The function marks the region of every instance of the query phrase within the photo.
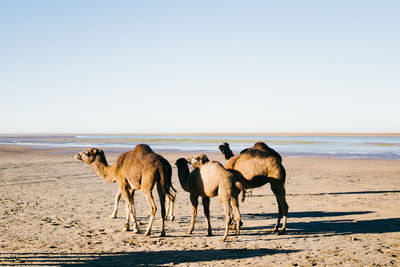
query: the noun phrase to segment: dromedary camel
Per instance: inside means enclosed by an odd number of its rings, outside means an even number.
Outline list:
[[[253,148],[248,149],[238,156],[234,156],[227,143],[223,144],[219,147],[222,153],[229,159],[225,166],[226,169],[234,171],[238,179],[245,188],[253,188],[260,187],[269,182],[271,184],[271,188],[277,200],[279,213],[277,222],[273,230],[279,234],[283,234],[286,230],[288,207],[285,196],[285,185],[286,173],[282,164],[282,160],[279,154],[273,150],[273,152],[265,151],[266,147],[269,148],[265,143],[258,142]],[[278,230],[282,216],[283,216],[283,223],[281,231],[278,232]],[[279,157],[275,155],[275,153],[279,155]]]
[[[133,150],[124,153],[120,155],[112,166],[108,165],[103,151],[96,148],[91,148],[86,152],[82,152],[75,155],[75,158],[84,162],[90,166],[101,178],[110,183],[115,182],[119,184],[120,189],[125,201],[128,206],[125,226],[125,230],[129,230],[130,222],[130,218],[132,218],[134,230],[135,233],[139,233],[139,229],[136,220],[134,205],[134,191],[139,189],[144,193],[147,202],[150,208],[150,217],[147,229],[144,235],[146,236],[150,234],[156,210],[156,206],[153,198],[152,191],[156,183],[160,200],[162,223],[162,227],[160,236],[165,236],[165,196],[171,201],[175,201],[175,190],[172,186],[171,180],[172,170],[171,166],[165,158],[153,152],[149,146],[144,144],[139,144]]]
[[[193,162],[193,167],[197,167],[191,172],[189,171],[188,164],[188,160],[181,158],[176,161],[176,165],[178,170],[178,175],[180,183],[183,189],[190,193],[190,197],[192,212],[191,223],[187,234],[191,234],[193,230],[197,213],[198,197],[201,196],[204,209],[204,213],[207,220],[207,235],[210,236],[212,235],[210,220],[210,212],[209,208],[210,202],[210,198],[218,195],[219,202],[223,207],[226,215],[225,230],[222,241],[226,240],[228,233],[231,215],[231,210],[233,210],[234,217],[236,224],[236,234],[239,234],[240,230],[240,216],[238,198],[239,189],[237,189],[235,183],[237,182],[235,176],[224,168],[219,162],[213,161],[209,161],[206,155],[200,154],[190,161],[192,162],[201,161],[201,164],[197,165]]]

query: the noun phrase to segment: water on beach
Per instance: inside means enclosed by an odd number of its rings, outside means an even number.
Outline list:
[[[179,151],[186,152],[190,151],[213,152],[218,152],[218,146],[223,142],[228,142],[232,150],[237,153],[243,149],[252,146],[255,142],[262,141],[264,142],[284,156],[295,157],[326,157],[391,159],[400,158],[400,137],[382,136],[293,136],[227,135],[139,135],[14,135],[0,135],[0,145],[8,145],[29,146],[37,149],[60,148],[74,148],[78,149],[82,148],[97,147],[109,152],[121,152],[129,150],[138,144],[145,143],[149,145],[156,151]]]

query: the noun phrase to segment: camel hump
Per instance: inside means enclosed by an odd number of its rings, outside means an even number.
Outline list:
[[[142,155],[150,153],[154,153],[152,149],[146,144],[139,144],[135,146],[133,150],[135,153],[136,154],[140,154]]]
[[[267,143],[261,142],[256,142],[252,148],[252,149],[256,149],[267,152],[267,153],[276,157],[281,162],[282,162],[282,158],[280,154],[266,144]]]
[[[244,153],[240,156],[244,155],[256,158],[266,158],[268,157],[273,158],[280,162],[281,162],[281,157],[277,152],[273,153],[271,151],[267,151],[251,148]]]

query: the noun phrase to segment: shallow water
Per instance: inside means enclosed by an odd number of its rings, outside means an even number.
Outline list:
[[[400,137],[372,136],[276,136],[228,135],[224,136],[218,135],[30,135],[22,136],[2,135],[0,138],[0,145],[19,145],[30,146],[38,149],[57,148],[80,148],[97,147],[109,151],[120,152],[130,150],[136,145],[141,143],[145,143],[149,145],[156,151],[189,151],[218,152],[218,147],[222,142],[226,142],[230,143],[231,149],[236,153],[247,147],[252,146],[255,142],[262,141],[266,143],[284,156],[295,157],[305,156],[308,157],[328,157],[394,159],[400,158]]]

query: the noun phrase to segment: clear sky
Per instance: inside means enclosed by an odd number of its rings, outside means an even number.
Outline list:
[[[31,132],[104,133],[171,132],[400,132],[400,1],[153,1],[61,1],[1,0],[0,6],[0,133]]]

